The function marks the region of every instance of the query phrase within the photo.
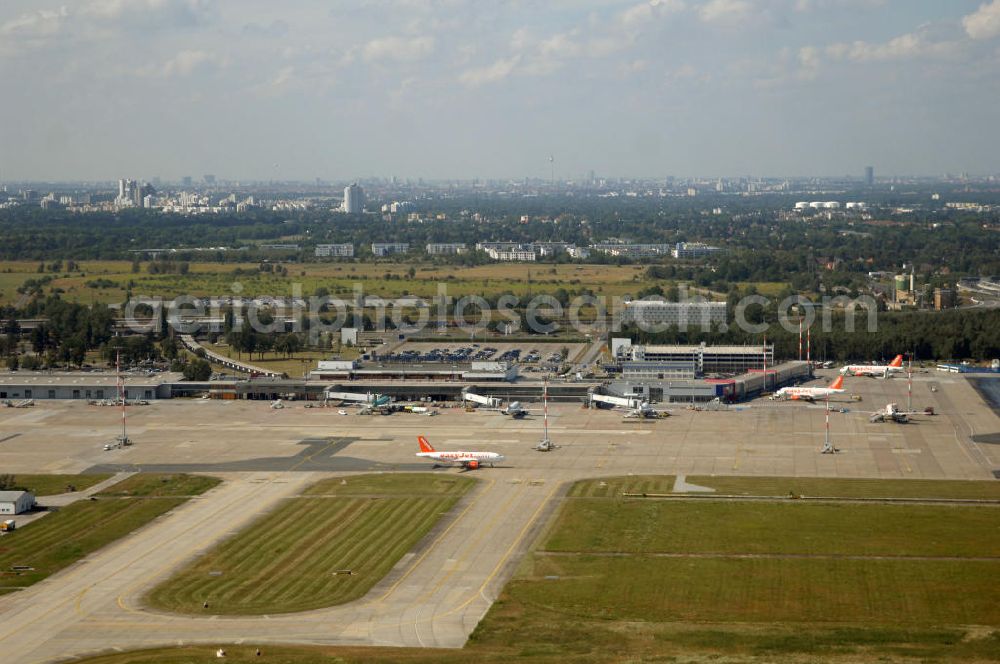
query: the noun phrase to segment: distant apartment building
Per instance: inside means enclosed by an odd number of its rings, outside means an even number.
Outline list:
[[[558,254],[568,252],[571,245],[566,242],[534,242],[531,246],[540,257],[547,257],[554,256]]]
[[[321,257],[350,258],[354,257],[354,245],[349,243],[344,244],[320,244],[315,247],[315,257]]]
[[[645,258],[669,255],[676,246],[668,244],[655,244],[619,243],[610,242],[591,245],[590,250],[607,254],[611,256],[631,258]]]
[[[344,189],[344,197],[342,210],[349,214],[359,214],[364,211],[365,199],[365,195],[363,189],[357,183],[353,183]]]
[[[726,302],[667,302],[655,300],[638,300],[627,303],[619,314],[621,325],[633,324],[641,326],[658,327],[672,326],[682,329],[689,327],[700,327],[712,324],[721,324],[726,322]]]
[[[692,243],[678,242],[671,252],[674,258],[685,259],[702,258],[720,252],[720,248],[700,243]]]
[[[503,262],[535,262],[537,259],[537,253],[532,249],[517,249],[499,250],[491,249],[487,251],[488,255],[495,260]]]
[[[405,253],[409,251],[409,243],[373,243],[371,246],[372,254],[377,257],[384,257],[396,254]]]
[[[493,260],[515,262],[533,262],[541,258],[552,257],[564,252],[574,257],[580,257],[581,252],[585,252],[588,257],[590,253],[566,242],[540,242],[528,243],[506,242],[481,242],[476,244],[476,250],[486,252]]]
[[[465,243],[430,243],[426,245],[426,253],[429,255],[454,255],[466,253],[467,247]]]
[[[478,242],[475,247],[477,251],[483,251],[488,253],[491,251],[506,251],[516,249],[521,249],[526,248],[531,245],[513,242]]]
[[[533,245],[529,243],[499,242],[487,242],[483,243],[477,243],[476,249],[484,252],[494,260],[506,262],[533,262],[537,260],[537,252]]]
[[[589,258],[591,253],[591,249],[584,247],[571,246],[567,248],[567,252],[571,258],[585,260]]]

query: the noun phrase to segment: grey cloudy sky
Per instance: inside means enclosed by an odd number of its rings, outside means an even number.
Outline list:
[[[549,176],[548,155],[554,153],[558,177],[579,177],[591,169],[610,176],[859,174],[867,163],[883,174],[994,173],[1000,171],[1000,0],[420,0],[332,2],[242,0],[1,0],[0,13],[0,179],[91,179],[214,174],[229,178],[281,179],[348,178],[375,175],[436,178]]]

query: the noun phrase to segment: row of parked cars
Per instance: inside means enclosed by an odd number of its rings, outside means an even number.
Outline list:
[[[378,355],[378,361],[394,363],[432,362],[457,363],[475,361],[492,361],[534,363],[542,362],[542,354],[536,349],[532,349],[522,356],[522,350],[517,348],[511,349],[497,355],[498,348],[472,344],[456,348],[434,348],[425,352],[410,349],[399,352]],[[548,363],[558,363],[561,359],[560,353],[551,353],[545,360]]]
[[[405,350],[397,353],[379,354],[378,359],[385,362],[398,362],[402,363],[415,362],[447,362],[454,363],[474,361],[489,361],[497,352],[496,348],[484,348],[476,344],[455,349],[441,348],[434,348],[426,352],[422,352],[415,350]]]

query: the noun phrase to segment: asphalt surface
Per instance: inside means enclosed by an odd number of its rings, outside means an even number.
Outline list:
[[[341,453],[357,438],[334,438],[316,439],[304,439],[299,443],[306,447],[293,457],[265,457],[215,463],[211,462],[135,464],[98,464],[86,469],[86,473],[154,472],[159,473],[207,473],[212,474],[238,472],[373,472],[396,471],[420,471],[428,469],[426,463],[387,464],[378,461],[351,457]]]

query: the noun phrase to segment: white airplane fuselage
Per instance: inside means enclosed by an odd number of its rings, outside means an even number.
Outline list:
[[[431,444],[422,436],[418,436],[418,440],[420,451],[416,453],[417,457],[433,460],[436,465],[457,465],[469,470],[474,470],[484,465],[492,466],[505,460],[504,455],[498,453],[486,451],[443,451],[435,450]]]
[[[842,375],[836,379],[829,387],[811,387],[791,386],[782,388],[775,393],[772,398],[779,400],[785,399],[798,400],[806,400],[810,401],[827,397],[836,394],[840,394],[844,392],[842,386],[844,380]]]
[[[875,377],[888,377],[894,373],[899,373],[904,371],[902,355],[898,355],[890,364],[874,364],[848,365],[841,368],[840,373],[842,375],[868,376]]]
[[[502,462],[506,458],[499,453],[487,452],[461,451],[437,451],[433,452],[421,452],[416,454],[416,456],[432,460],[439,464],[446,465],[476,466],[491,465]]]
[[[844,393],[844,389],[818,388],[783,388],[774,394],[776,399],[817,399],[836,394]]]

